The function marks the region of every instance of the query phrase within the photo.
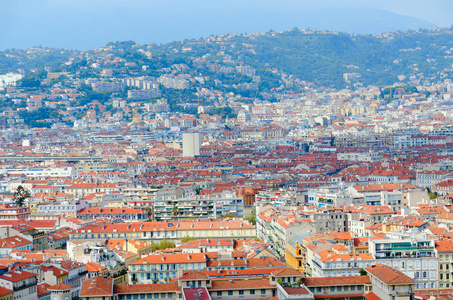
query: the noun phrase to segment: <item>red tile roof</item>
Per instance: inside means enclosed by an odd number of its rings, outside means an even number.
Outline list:
[[[106,270],[106,268],[101,266],[97,264],[92,262],[88,262],[86,265],[86,270],[89,272],[97,272],[101,271]]]
[[[209,279],[209,276],[204,273],[203,273],[196,271],[190,271],[186,273],[181,277],[180,276],[179,280],[201,280],[199,279],[205,280]]]
[[[28,244],[32,244],[32,241],[30,241],[22,237],[18,236],[13,236],[2,239],[0,239],[0,247],[3,248],[13,248],[23,246]]]
[[[376,264],[366,268],[365,270],[382,281],[386,284],[414,284],[417,282],[411,278],[403,273],[395,269],[382,264]]]
[[[290,295],[307,295],[311,293],[305,288],[295,287],[284,287],[283,289]]]
[[[55,285],[53,285],[48,287],[47,289],[52,291],[55,290],[72,290],[73,288],[72,286],[64,283],[59,283]]]
[[[282,276],[302,276],[302,274],[300,271],[289,268],[283,268],[273,271],[272,272],[273,275],[277,277]]]
[[[231,282],[228,280],[218,280],[212,281],[212,287],[208,289],[210,290],[241,290],[248,289],[267,288],[276,287],[272,285],[271,286],[269,279],[260,279],[258,280],[234,280]]]
[[[450,239],[442,239],[435,242],[436,250],[439,252],[453,252],[453,241]]]
[[[151,284],[126,285],[115,285],[114,288],[114,293],[119,294],[141,293],[160,292],[174,292],[182,290],[180,289],[182,288],[178,287],[178,283],[174,282],[174,283]]]
[[[0,287],[0,296],[3,296],[11,293],[12,295],[13,291],[8,289],[7,289],[3,287]]]
[[[0,278],[5,280],[15,282],[29,278],[36,276],[37,276],[36,274],[25,271],[15,271],[7,273],[0,275]]]
[[[371,300],[381,300],[381,298],[377,296],[377,295],[372,292],[369,293],[364,296],[366,298],[364,299]]]
[[[183,291],[184,295],[184,299],[189,300],[211,300],[211,298],[208,291],[207,292],[206,288],[202,287],[203,288],[192,288],[194,289],[184,288]]]
[[[44,283],[42,283],[37,285],[37,292],[38,296],[40,296],[44,294],[50,294],[51,292],[46,288],[50,286],[51,285]]]
[[[80,294],[81,297],[92,296],[112,296],[113,294],[113,279],[111,278],[98,276],[87,280],[83,282]]]
[[[369,276],[365,275],[366,276],[353,276],[331,277],[310,277],[302,278],[302,282],[306,287],[315,286],[321,286],[344,285],[353,285],[370,284],[371,282]]]

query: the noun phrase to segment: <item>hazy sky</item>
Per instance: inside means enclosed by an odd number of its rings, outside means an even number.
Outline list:
[[[296,26],[301,28],[321,26],[328,27],[319,29],[341,30],[340,23],[349,21],[342,20],[336,11],[340,12],[351,9],[379,9],[428,21],[439,26],[451,26],[453,22],[453,9],[452,0],[287,0],[131,0],[0,0],[0,50],[11,48],[26,48],[38,45],[56,47],[65,47],[75,49],[88,49],[103,46],[109,41],[132,40],[142,43],[160,43],[189,38],[197,38],[222,33],[242,33],[247,32],[290,29]],[[318,12],[311,17],[330,19],[334,13],[337,18],[329,23],[320,23],[310,18],[312,9]],[[326,11],[325,15],[320,15],[320,11]]]

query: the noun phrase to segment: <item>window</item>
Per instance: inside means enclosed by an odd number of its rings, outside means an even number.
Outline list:
[[[218,291],[217,294],[217,296],[222,296],[222,291]]]
[[[331,290],[332,292],[335,291],[335,287],[333,286],[331,286],[330,288],[330,292]]]
[[[228,291],[228,295],[233,295],[233,291]]]
[[[253,295],[255,294],[255,290],[250,290],[250,294]]]
[[[341,291],[342,290],[340,285],[339,287],[338,285],[337,290],[337,291]]]
[[[344,286],[344,291],[348,291],[349,289],[349,287],[348,286]]]
[[[244,295],[244,291],[242,290],[240,290],[239,293],[239,295]]]
[[[261,294],[264,294],[262,295],[266,294],[266,289],[261,289]]]

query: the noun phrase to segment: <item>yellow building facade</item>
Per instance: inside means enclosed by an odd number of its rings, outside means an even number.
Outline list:
[[[286,244],[286,265],[290,268],[303,272],[304,272],[304,251],[301,245],[296,241],[295,247],[289,243]]]

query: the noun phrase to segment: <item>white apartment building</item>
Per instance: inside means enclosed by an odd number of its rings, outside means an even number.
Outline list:
[[[183,157],[191,157],[198,156],[200,153],[201,141],[201,137],[199,133],[184,133],[183,136]]]
[[[16,300],[34,300],[38,299],[37,290],[37,276],[36,274],[24,271],[14,271],[0,275],[0,287],[7,288],[5,289],[13,290],[13,298]]]
[[[387,300],[408,300],[413,299],[414,291],[415,293],[414,287],[416,287],[416,282],[397,269],[391,268],[385,265],[380,264],[376,264],[365,269],[367,272],[371,282],[372,287],[372,291],[374,294],[376,299]]]
[[[0,174],[20,175],[24,175],[28,177],[34,177],[32,178],[43,177],[68,177],[72,178],[76,176],[77,172],[76,168],[72,167],[51,167],[49,168],[18,168],[4,169],[0,169]]]
[[[77,212],[84,208],[89,208],[89,204],[84,200],[78,200],[71,203],[67,201],[65,201],[58,203],[46,204],[42,204],[38,205],[38,213],[62,213],[67,217],[75,217],[77,216]]]
[[[426,234],[414,233],[409,234],[393,232],[388,232],[384,239],[369,239],[369,251],[375,258],[377,262],[397,269],[417,282],[415,288],[423,289],[430,288],[438,288],[438,264],[436,256],[434,240],[426,238]]]
[[[365,268],[374,264],[375,260],[371,254],[367,253],[353,254],[346,251],[336,251],[332,252],[331,250],[327,250],[314,255],[313,259],[310,264],[312,268],[312,277],[327,277],[350,276],[358,276],[360,270]],[[345,247],[341,245],[334,245],[333,248],[335,250],[335,247]]]

